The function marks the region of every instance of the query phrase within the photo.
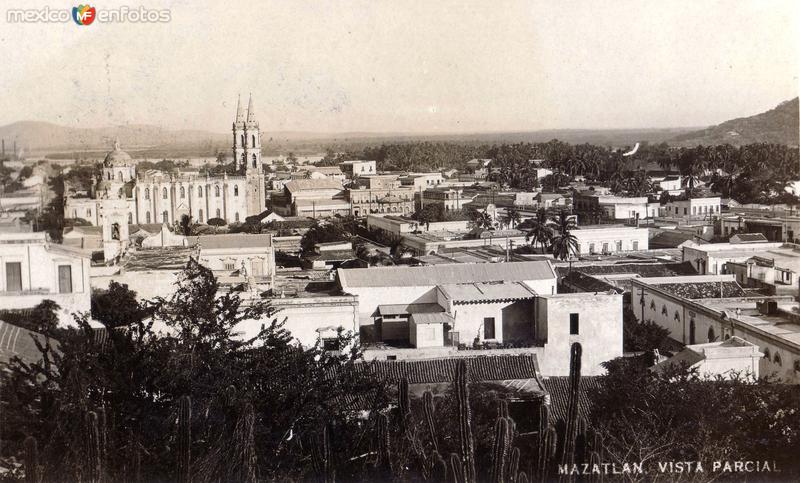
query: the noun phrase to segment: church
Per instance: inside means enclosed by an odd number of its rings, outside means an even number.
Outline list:
[[[118,141],[104,159],[102,170],[102,179],[97,180],[90,198],[68,197],[65,206],[65,216],[69,218],[81,218],[96,226],[103,225],[103,216],[121,216],[120,222],[129,224],[176,223],[186,214],[196,223],[204,223],[213,218],[223,219],[227,223],[243,222],[246,217],[259,214],[264,211],[266,203],[266,181],[262,164],[261,137],[251,95],[246,111],[242,108],[241,100],[237,101],[236,116],[232,126],[233,140],[232,144],[233,158],[236,164],[235,174],[212,175],[202,174],[197,170],[168,172],[153,170],[137,173],[136,163],[129,154],[122,150]]]

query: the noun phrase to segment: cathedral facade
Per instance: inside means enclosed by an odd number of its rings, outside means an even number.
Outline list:
[[[265,210],[266,200],[266,181],[261,158],[261,136],[251,97],[246,112],[238,101],[236,115],[232,128],[233,138],[232,149],[237,173],[212,176],[193,170],[181,170],[169,173],[155,170],[137,173],[135,161],[115,143],[114,149],[106,155],[102,170],[102,179],[96,182],[92,198],[69,197],[65,206],[65,216],[69,218],[82,218],[94,225],[103,225],[103,217],[110,215],[112,208],[116,215],[122,210],[127,224],[176,223],[186,214],[196,223],[207,223],[210,218],[221,218],[227,223],[243,222],[246,217],[259,214]]]

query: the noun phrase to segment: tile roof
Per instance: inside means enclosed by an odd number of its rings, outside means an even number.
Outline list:
[[[210,235],[190,236],[186,238],[190,245],[201,245],[202,249],[250,248],[268,247],[272,246],[272,234],[248,234],[240,233],[238,234],[226,234]]]
[[[733,235],[730,239],[731,243],[744,243],[761,242],[765,242],[770,241],[761,233],[742,233]]]
[[[632,273],[644,277],[662,277],[684,275],[697,275],[696,271],[691,264],[691,262],[681,262],[677,263],[627,263],[601,264],[578,266],[572,268],[573,273],[577,271],[587,275],[605,275],[625,273]],[[557,269],[560,276],[566,276],[569,272],[569,267],[560,265]]]
[[[394,361],[380,360],[364,363],[363,369],[372,371],[379,377],[393,383],[400,382],[404,377],[411,384],[438,383],[454,382],[457,365],[463,359],[467,364],[471,382],[484,382],[510,380],[531,379],[538,378],[536,354],[522,354],[520,355],[485,355],[462,357],[427,359],[418,359]]]
[[[330,178],[324,178],[322,179],[309,179],[293,180],[286,183],[284,187],[291,192],[307,190],[328,189],[343,189],[341,182]]]
[[[488,263],[465,264],[460,263],[413,267],[379,267],[363,269],[339,269],[338,275],[341,286],[345,289],[351,287],[424,286],[432,286],[468,282],[497,282],[501,281],[512,282],[531,280],[546,280],[555,278],[555,273],[549,261],[527,261],[523,262]]]
[[[192,247],[165,247],[159,248],[140,249],[129,251],[122,263],[125,270],[130,271],[171,270],[181,270],[186,267],[190,257],[196,250]]]
[[[557,377],[549,377],[542,380],[542,384],[547,392],[550,396],[550,420],[554,423],[560,419],[566,420],[568,411],[570,388],[570,381],[568,376],[561,376]],[[578,411],[579,417],[585,417],[587,421],[591,421],[590,416],[592,408],[592,404],[589,395],[599,390],[602,383],[602,378],[597,376],[581,376],[578,395]]]
[[[657,234],[649,240],[649,247],[654,248],[675,248],[687,241],[694,241],[697,243],[707,243],[703,240],[699,239],[695,240],[696,237],[692,234],[673,230],[666,230]]]
[[[606,292],[610,290],[618,291],[616,287],[602,280],[578,271],[574,271],[564,276],[562,280],[573,286],[577,289],[588,292]]]
[[[659,284],[657,287],[680,297],[691,299],[742,297],[746,296],[745,292],[739,284],[735,281],[713,281],[711,282],[692,282]],[[720,296],[720,287],[722,286],[723,297]]]

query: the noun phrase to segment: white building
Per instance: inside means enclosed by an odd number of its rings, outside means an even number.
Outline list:
[[[721,210],[721,197],[707,197],[705,198],[692,198],[684,200],[679,200],[671,201],[660,208],[659,216],[673,218],[696,219],[712,219],[720,216]]]
[[[0,234],[0,284],[0,310],[33,308],[44,300],[52,300],[60,306],[58,314],[60,324],[67,325],[73,323],[72,313],[90,311],[91,294],[90,279],[90,257],[86,252],[76,249],[49,242],[45,232]]]
[[[725,340],[685,346],[684,350],[654,366],[653,371],[663,371],[672,366],[677,369],[684,369],[695,370],[700,377],[709,378],[718,378],[748,377],[754,380],[759,380],[760,360],[764,356],[756,345],[737,336],[733,336]]]
[[[360,176],[377,174],[377,164],[375,160],[352,160],[348,161],[340,162],[339,166],[341,170],[350,180]]]
[[[642,228],[623,226],[593,225],[595,226],[583,226],[576,230],[571,231],[578,241],[578,255],[607,254],[630,251],[648,250],[649,232],[647,228]]]

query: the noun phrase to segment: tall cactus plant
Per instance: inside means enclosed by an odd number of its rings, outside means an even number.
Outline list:
[[[461,449],[461,458],[463,481],[467,483],[474,483],[476,479],[474,448],[474,443],[471,424],[471,412],[469,402],[469,387],[468,389],[469,376],[468,367],[465,360],[462,359],[458,362],[456,370],[456,381],[455,379],[459,430]]]
[[[573,343],[571,347],[570,374],[569,378],[570,382],[570,387],[566,426],[564,437],[564,451],[562,457],[562,464],[571,465],[575,463],[575,441],[578,427],[578,412],[581,370],[582,346],[578,343]]]
[[[96,483],[100,483],[102,471],[101,460],[100,435],[98,424],[98,416],[96,412],[90,411],[87,416],[86,435],[86,478],[89,482]]]
[[[191,463],[191,428],[192,406],[190,396],[184,395],[179,399],[178,418],[177,443],[177,459],[178,479],[179,483],[190,483],[192,478]]]
[[[25,464],[24,468],[25,474],[25,483],[39,483],[40,479],[39,457],[37,440],[33,436],[29,436],[24,440],[25,458]]]
[[[501,483],[506,480],[506,476],[505,472],[510,450],[510,427],[508,418],[501,417],[496,420],[495,429],[494,442],[492,454],[492,460],[491,481],[495,483]]]
[[[387,480],[391,473],[389,421],[388,417],[384,414],[379,414],[377,418],[377,429],[376,440],[378,457],[376,461],[376,468],[379,473],[379,477]]]
[[[548,478],[552,464],[557,452],[558,439],[556,428],[550,425],[540,438],[537,462],[536,473],[534,476],[534,481],[546,482]]]
[[[429,436],[432,442],[435,452],[439,451],[438,439],[436,429],[434,417],[434,408],[433,395],[430,391],[426,391],[423,395],[423,408],[427,427],[429,432]]]

